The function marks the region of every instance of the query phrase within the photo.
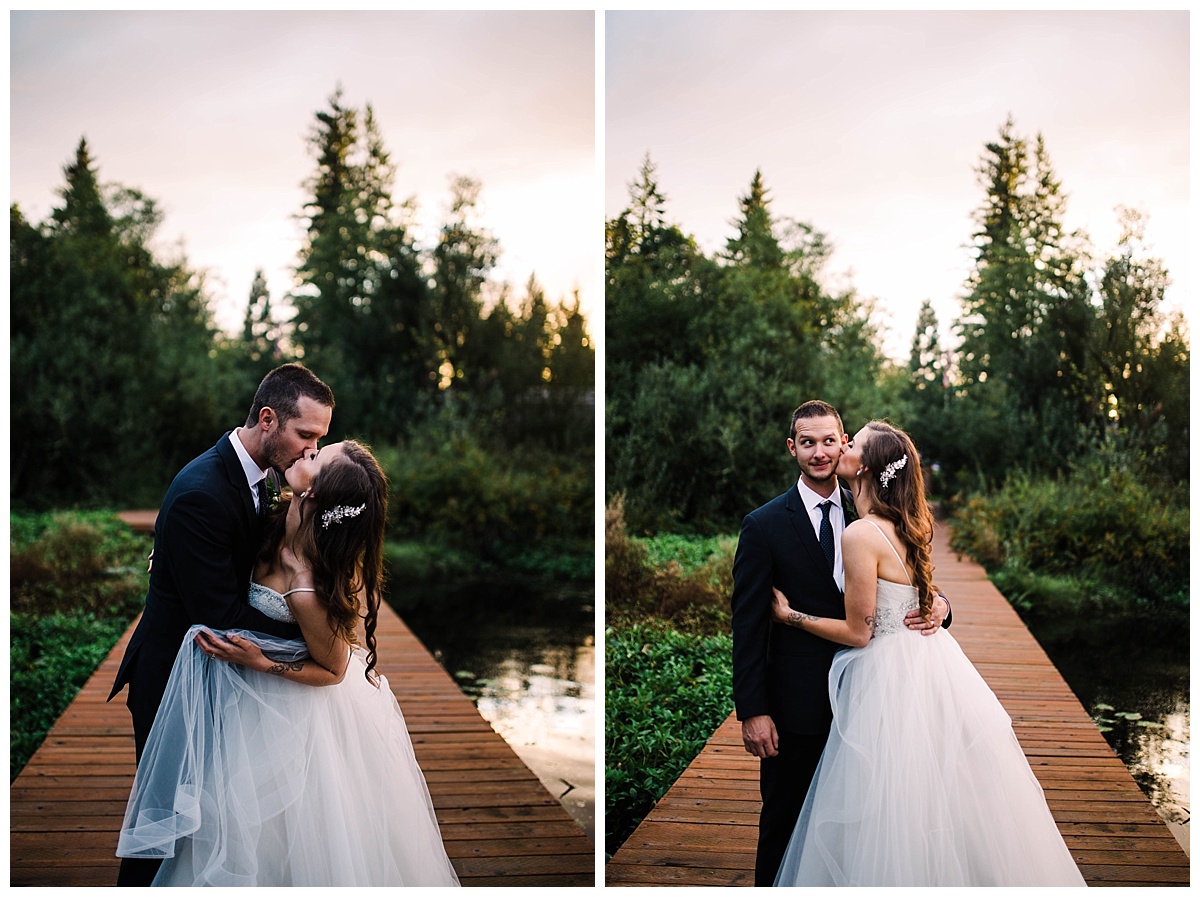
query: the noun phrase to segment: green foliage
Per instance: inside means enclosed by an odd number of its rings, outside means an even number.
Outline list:
[[[717,554],[722,561],[731,560],[733,551],[736,547],[736,536],[694,536],[666,533],[661,533],[641,541],[647,549],[647,559],[650,564],[657,566],[672,562],[679,564],[681,572],[689,573],[711,566],[711,562]]]
[[[625,529],[622,500],[618,495],[606,510],[605,605],[607,624],[605,644],[606,731],[606,851],[613,853],[692,760],[732,708],[732,671],[729,600],[734,539],[730,537],[703,538],[665,535],[648,540],[630,538]]]
[[[593,445],[594,350],[578,305],[551,304],[532,277],[522,300],[511,300],[509,286],[492,280],[500,245],[476,220],[482,185],[463,176],[452,179],[450,208],[435,245],[426,251],[415,244],[415,207],[392,201],[395,171],[370,105],[360,110],[345,105],[339,89],[330,99],[328,108],[318,112],[309,143],[317,162],[305,208],[307,233],[297,274],[301,285],[292,299],[297,311],[289,337],[306,364],[326,380],[338,398],[332,430],[386,445],[408,439],[428,422],[446,414],[469,420],[493,442],[571,453]]]
[[[949,388],[942,388],[940,409],[930,386],[936,372],[921,343],[929,332],[931,313],[920,321],[911,365],[912,404],[920,419],[916,428],[939,453],[939,460],[959,486],[997,487],[1011,468],[1056,475],[1100,438],[1117,433],[1135,450],[1151,453],[1165,447],[1159,463],[1175,484],[1188,478],[1189,415],[1183,409],[1189,393],[1189,350],[1182,320],[1166,321],[1160,307],[1169,279],[1161,262],[1147,255],[1142,217],[1122,211],[1122,233],[1114,254],[1095,270],[1084,235],[1064,232],[1065,198],[1041,136],[1032,142],[1017,135],[1011,118],[987,147],[977,173],[986,196],[976,212],[976,257],[956,329],[961,337],[955,371],[945,370]]]
[[[51,514],[14,514],[10,516],[10,777],[14,778],[43,740],[48,731],[141,609],[146,585],[145,568],[151,539],[134,533],[113,514],[105,512],[63,512]]]
[[[147,559],[152,545],[151,537],[134,533],[111,512],[73,512],[40,514],[16,513],[10,514],[10,609],[15,612],[42,614],[57,612],[74,613],[84,612],[130,620],[140,610],[145,592]]]
[[[10,781],[15,778],[45,738],[46,734],[114,646],[131,621],[123,618],[98,618],[93,615],[56,612],[50,615],[16,613],[10,614]]]
[[[80,141],[73,163],[66,168],[61,204],[43,224],[28,223],[15,205],[10,212],[11,355],[12,427],[22,437],[12,443],[11,495],[15,506],[42,509],[54,506],[104,504],[119,496],[125,501],[156,502],[169,476],[220,432],[213,415],[229,398],[200,277],[180,262],[162,262],[150,249],[160,216],[153,201],[128,188],[101,187],[86,141]]]
[[[956,511],[952,545],[996,572],[1003,591],[1017,603],[1036,611],[1057,612],[1086,603],[1092,608],[1151,607],[1189,603],[1190,554],[1187,498],[1148,484],[1137,462],[1101,453],[1085,458],[1066,476],[1048,479],[1023,472],[1010,476],[1001,490],[968,500]]]
[[[480,184],[457,179],[450,216],[434,249],[417,248],[412,204],[393,201],[394,167],[370,105],[361,111],[344,105],[339,90],[317,117],[309,143],[317,160],[305,207],[306,239],[296,271],[295,318],[286,323],[277,315],[260,271],[251,287],[240,335],[221,335],[214,327],[203,278],[180,258],[165,259],[152,249],[161,216],[153,200],[128,187],[102,185],[85,140],[64,174],[61,203],[44,223],[28,222],[15,204],[10,210],[11,376],[14,433],[10,496],[17,508],[155,506],[175,472],[243,418],[260,378],[281,361],[302,360],[332,387],[338,400],[330,439],[351,435],[386,445],[405,440],[428,420],[447,414],[472,422],[495,444],[575,456],[594,447],[594,347],[578,302],[550,303],[532,278],[523,300],[510,302],[509,287],[491,278],[498,245],[473,222]]]
[[[606,851],[611,856],[690,763],[713,732],[732,710],[732,640],[729,635],[701,636],[678,632],[661,625],[649,623],[607,628],[605,636],[605,801]]]
[[[409,540],[399,541],[388,539],[385,543],[384,555],[388,581],[392,583],[437,582],[449,582],[478,576],[480,571],[480,560],[473,555],[438,542]]]
[[[665,536],[650,540],[632,539],[626,531],[622,496],[617,496],[610,503],[605,512],[605,607],[607,621],[612,625],[659,621],[689,632],[708,635],[728,632],[730,627],[729,597],[732,591],[732,559],[737,541],[731,537],[700,538],[677,536]]]
[[[835,403],[849,421],[879,404],[875,378],[882,364],[870,319],[871,307],[849,292],[832,294],[818,280],[828,253],[823,236],[809,226],[771,215],[767,188],[758,172],[741,204],[736,233],[721,255],[709,259],[665,215],[665,205],[648,158],[631,190],[631,206],[606,224],[606,436],[609,494],[624,493],[630,525],[637,531],[729,532],[744,513],[778,491],[797,473],[784,447],[791,411],[805,399],[820,397]]]
[[[491,564],[524,556],[529,563],[535,552],[589,557],[594,551],[593,472],[590,455],[575,459],[541,453],[512,454],[444,421],[442,427],[426,426],[403,447],[379,449],[378,454],[391,484],[390,531],[395,538],[435,542],[472,554]]]

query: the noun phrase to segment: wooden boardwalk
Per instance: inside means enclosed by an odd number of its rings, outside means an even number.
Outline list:
[[[464,886],[594,886],[596,879],[596,851],[592,841],[477,711],[472,703],[389,607],[382,606],[377,634],[380,671],[387,677],[403,710],[418,761],[426,777],[449,856]],[[10,886],[114,886],[119,862],[113,853],[135,770],[132,728],[123,693],[105,703],[132,626],[60,719],[10,788]]]
[[[934,547],[935,580],[954,601],[952,633],[1011,715],[1015,732],[1042,787],[1055,819],[1089,886],[1186,886],[1189,882],[1189,858],[1104,739],[1089,716],[1005,598],[991,585],[980,565],[954,557],[942,526]],[[604,878],[609,886],[711,886],[752,885],[759,808],[758,761],[743,750],[738,722],[731,716],[719,728],[696,759],[607,864]]]

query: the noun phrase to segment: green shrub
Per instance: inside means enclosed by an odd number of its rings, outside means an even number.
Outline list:
[[[384,556],[389,582],[427,582],[450,581],[478,576],[480,572],[480,561],[464,551],[435,542],[399,541],[387,540],[384,547]]]
[[[591,457],[578,459],[532,453],[524,455],[489,450],[480,440],[470,435],[421,433],[402,448],[383,448],[377,453],[389,478],[391,492],[389,532],[394,538],[436,543],[473,554],[487,561],[505,563],[523,557],[526,567],[547,566],[546,557],[567,555],[578,559],[594,557],[594,475]],[[581,568],[578,563],[570,568],[577,574]]]
[[[1082,462],[1066,477],[1053,479],[1015,473],[998,492],[969,499],[956,508],[951,545],[958,551],[972,556],[1004,581],[1030,609],[1049,609],[1047,601],[1071,606],[1089,602],[1110,607],[1187,605],[1190,572],[1189,517],[1185,494],[1179,498],[1148,485],[1126,466],[1093,457]],[[1071,589],[1062,585],[1062,578],[1076,583]]]
[[[146,558],[153,542],[148,536],[136,534],[112,512],[67,512],[39,514],[10,514],[10,777],[16,776],[56,721],[142,608],[146,584]]]
[[[732,638],[728,635],[703,636],[680,633],[660,624],[646,623],[607,628],[605,639],[605,800],[606,850],[611,856],[696,756],[710,736],[732,710]]]
[[[610,502],[605,515],[605,608],[607,621],[614,624],[656,620],[668,622],[677,629],[696,634],[728,633],[730,627],[729,597],[732,590],[732,560],[737,540],[732,537],[697,537],[665,535],[647,539],[631,539],[625,528],[623,497],[617,494]]]
[[[91,614],[73,615],[56,612],[47,616],[14,613],[10,616],[10,781],[15,778],[45,738],[46,734],[126,630],[130,621],[122,618],[99,619]]]
[[[10,610],[44,615],[56,612],[88,612],[103,616],[120,616],[128,622],[141,608],[146,586],[146,560],[152,546],[152,538],[135,533],[113,513],[68,511],[43,514],[10,514]]]

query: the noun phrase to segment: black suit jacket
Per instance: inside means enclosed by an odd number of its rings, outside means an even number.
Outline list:
[[[274,620],[246,604],[247,589],[261,538],[261,526],[241,464],[227,434],[211,449],[192,461],[174,478],[156,518],[153,561],[144,612],[127,648],[109,699],[130,682],[130,704],[137,726],[138,717],[153,719],[164,692],[175,657],[190,626],[199,623],[218,629],[239,628],[289,638],[300,638],[299,626]]]
[[[795,484],[787,492],[744,517],[733,567],[732,623],[733,629],[733,683],[736,712],[739,720],[768,713],[779,730],[814,735],[826,734],[832,717],[827,681],[832,658],[842,646],[797,628],[775,623],[772,617],[772,587],[779,587],[795,610],[827,618],[845,619],[844,598],[828,565]],[[854,519],[854,501],[848,490],[839,486],[847,523]]]

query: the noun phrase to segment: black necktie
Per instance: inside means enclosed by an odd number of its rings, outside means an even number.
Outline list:
[[[261,518],[266,512],[269,501],[269,494],[267,484],[267,480],[265,477],[256,484],[256,488],[258,500],[258,513]]]
[[[819,532],[819,540],[829,566],[832,572],[834,566],[835,550],[833,528],[829,516],[833,501],[824,501],[819,505],[823,515]]]

